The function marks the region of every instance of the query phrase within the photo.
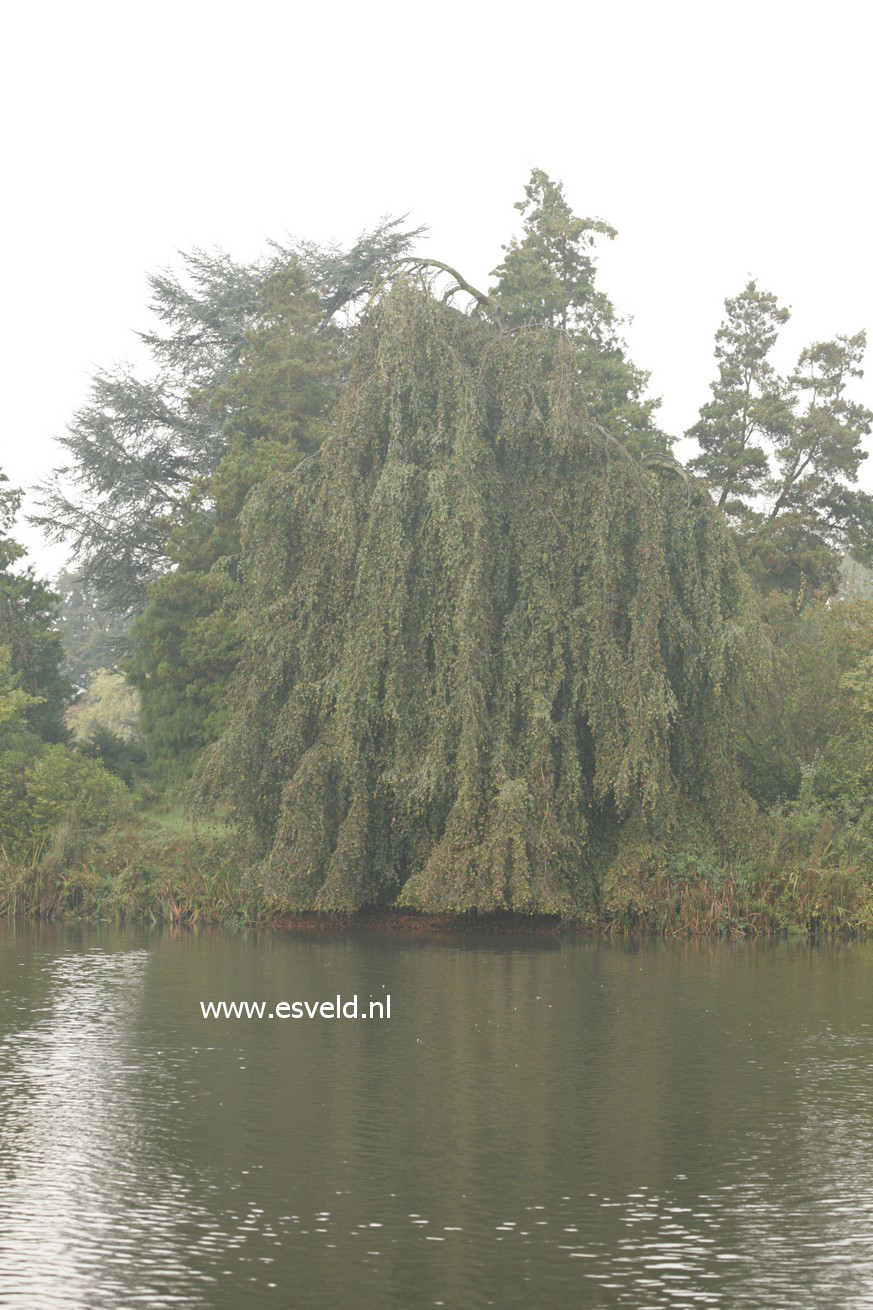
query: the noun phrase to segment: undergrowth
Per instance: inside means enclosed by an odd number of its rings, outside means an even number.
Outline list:
[[[873,930],[873,872],[866,842],[842,831],[826,815],[782,813],[761,818],[760,828],[742,853],[728,852],[695,830],[655,841],[643,831],[627,830],[617,848],[601,855],[596,875],[583,881],[598,890],[562,921],[568,926],[611,935],[718,936],[734,938],[865,933]],[[276,924],[294,909],[260,888],[251,873],[256,854],[234,834],[168,828],[140,819],[91,840],[65,825],[55,830],[51,841],[22,860],[0,850],[0,917],[189,924]],[[340,917],[337,922],[355,923],[355,916]]]

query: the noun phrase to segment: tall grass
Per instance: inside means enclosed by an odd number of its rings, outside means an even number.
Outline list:
[[[873,863],[863,842],[854,850],[827,819],[795,823],[783,817],[768,821],[743,857],[714,850],[692,832],[673,844],[656,843],[639,833],[603,863],[597,902],[577,917],[587,928],[613,935],[772,937],[788,934],[818,935],[873,932]],[[0,917],[181,924],[277,924],[289,908],[261,893],[243,871],[253,863],[253,853],[232,836],[188,829],[175,815],[166,827],[137,821],[90,841],[69,826],[56,829],[49,843],[16,860],[0,849]]]
[[[837,833],[831,819],[819,817],[802,825],[783,815],[768,818],[742,855],[714,852],[693,841],[674,849],[640,841],[629,845],[605,870],[597,916],[600,926],[611,933],[658,933],[669,936],[771,937],[786,934],[827,935],[837,933],[866,933],[873,930],[873,853],[862,844],[859,849]]]
[[[211,923],[254,922],[263,917],[263,908],[239,874],[248,857],[234,838],[160,832],[135,823],[87,843],[60,831],[45,849],[32,851],[28,858],[14,860],[0,850],[0,915],[12,918],[35,917],[43,919],[73,918],[97,921],[148,921],[156,923]]]

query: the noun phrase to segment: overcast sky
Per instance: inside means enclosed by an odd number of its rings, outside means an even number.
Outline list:
[[[784,367],[808,341],[873,325],[870,182],[870,7],[859,3],[587,3],[341,4],[80,2],[14,6],[6,16],[2,74],[5,174],[10,186],[1,219],[7,253],[2,331],[6,373],[0,465],[17,485],[29,486],[59,461],[54,439],[86,394],[91,370],[134,354],[133,328],[147,326],[145,274],[173,262],[179,249],[217,244],[243,260],[262,253],[267,239],[292,235],[347,242],[388,211],[431,226],[427,248],[482,286],[517,222],[513,208],[533,165],[561,179],[575,212],[607,219],[620,235],[601,255],[601,283],[632,322],[626,331],[634,361],[650,371],[666,428],[678,435],[693,422],[713,374],[712,343],[725,296],[737,293],[750,273],[793,308],[780,361]],[[44,572],[61,562],[31,530],[19,530]],[[873,361],[858,395],[873,404]]]

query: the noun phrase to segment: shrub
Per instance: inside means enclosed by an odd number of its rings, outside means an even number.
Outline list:
[[[102,763],[61,745],[49,746],[28,769],[25,782],[27,806],[27,835],[31,845],[41,845],[47,841],[56,825],[67,824],[78,831],[101,832],[131,814],[131,804],[124,782],[106,769]]]

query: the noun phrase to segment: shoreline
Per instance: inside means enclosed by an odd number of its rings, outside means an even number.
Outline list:
[[[470,912],[432,912],[390,908],[355,912],[309,911],[243,918],[236,915],[218,916],[210,913],[164,912],[153,906],[134,913],[101,914],[54,908],[50,912],[33,906],[12,909],[7,905],[0,908],[0,923],[21,927],[28,924],[82,926],[124,927],[143,926],[195,933],[202,930],[276,932],[289,935],[354,935],[443,940],[480,937],[550,940],[580,938],[605,941],[650,941],[771,944],[783,941],[806,942],[873,940],[873,926],[866,922],[824,923],[689,923],[595,917],[572,919],[555,915],[525,914],[510,911]]]
[[[680,848],[674,852],[642,843],[603,869],[599,895],[565,913],[428,909],[384,904],[354,911],[298,909],[257,885],[245,872],[252,859],[236,838],[165,832],[137,823],[93,839],[17,861],[0,852],[0,917],[12,922],[141,923],[182,927],[210,926],[260,928],[292,933],[321,934],[330,932],[422,937],[506,936],[552,938],[586,935],[593,937],[755,940],[873,937],[873,869],[869,858],[849,863],[776,848],[761,852],[754,870],[703,865]]]
[[[323,911],[314,911],[284,915],[260,925],[280,931],[314,933],[336,930],[346,932],[359,931],[377,934],[435,935],[442,936],[477,934],[556,936],[571,933],[586,933],[598,935],[598,926],[553,915],[532,914],[526,915],[509,911],[495,911],[478,914],[467,912],[431,912],[389,908],[380,910],[360,911],[346,915]]]

